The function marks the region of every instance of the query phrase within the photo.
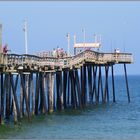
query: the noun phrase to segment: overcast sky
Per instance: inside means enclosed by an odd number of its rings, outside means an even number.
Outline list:
[[[94,34],[102,34],[102,46],[101,50],[107,52],[112,52],[116,48],[120,48],[121,52],[129,52],[133,53],[134,57],[134,64],[128,66],[128,74],[140,74],[140,39],[140,2],[122,2],[118,1],[114,2],[105,1],[99,2],[95,1],[91,2],[69,2],[48,2],[50,1],[42,2],[27,2],[23,2],[0,2],[0,21],[3,25],[3,44],[7,43],[9,47],[13,53],[25,53],[24,42],[23,22],[25,18],[28,20],[28,47],[29,53],[33,54],[40,51],[50,50],[58,46],[63,48],[67,51],[67,45],[66,34],[70,32],[71,40],[71,52],[73,49],[73,35],[76,34],[77,36],[77,42],[82,42],[83,40],[82,28],[85,28],[86,32],[86,41],[91,42],[94,40]],[[122,67],[116,68],[116,73],[121,75],[122,71]]]

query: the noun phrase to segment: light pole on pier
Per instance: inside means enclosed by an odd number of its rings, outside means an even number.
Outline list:
[[[70,55],[70,34],[68,32],[67,36],[68,48],[67,52],[68,54],[68,58]]]
[[[28,46],[27,33],[27,20],[24,20],[24,29],[23,27],[25,41],[25,53],[28,54]]]
[[[85,39],[86,37],[85,28],[82,29],[83,35],[83,42],[85,48]]]
[[[0,24],[0,53],[2,53],[2,24]]]
[[[76,33],[74,36],[74,48],[76,43]],[[76,55],[76,49],[75,47],[74,49],[74,55]]]

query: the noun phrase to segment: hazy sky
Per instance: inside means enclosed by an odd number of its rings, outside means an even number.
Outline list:
[[[28,47],[29,53],[35,53],[39,51],[50,50],[58,46],[62,47],[67,50],[67,45],[66,34],[69,32],[71,36],[71,52],[73,49],[73,35],[76,34],[77,36],[77,42],[83,41],[82,27],[86,29],[86,41],[92,42],[95,33],[102,35],[102,51],[109,52],[113,51],[115,47],[116,48],[120,48],[121,52],[129,52],[133,53],[134,57],[134,64],[128,66],[128,74],[140,74],[140,67],[139,63],[140,53],[140,2],[122,2],[118,1],[114,2],[109,2],[105,1],[99,2],[95,1],[91,2],[56,2],[57,1],[51,2],[47,1],[45,2],[36,2],[0,2],[0,21],[3,25],[3,44],[8,43],[9,47],[13,53],[25,53],[24,41],[23,22],[26,17],[28,21]],[[120,67],[115,69],[117,74],[122,73],[122,67],[118,66]]]

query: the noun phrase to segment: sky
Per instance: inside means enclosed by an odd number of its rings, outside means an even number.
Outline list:
[[[85,28],[86,36],[86,42],[94,42],[94,34],[101,34],[102,38],[102,46],[101,51],[106,52],[113,52],[114,48],[119,48],[121,52],[129,52],[133,54],[134,59],[134,63],[127,66],[128,74],[135,75],[140,73],[140,66],[139,62],[140,54],[140,2],[136,1],[123,1],[125,2],[117,1],[99,1],[101,2],[93,1],[79,1],[75,2],[71,1],[63,2],[65,1],[34,1],[30,2],[24,1],[20,2],[14,1],[13,2],[7,1],[8,2],[0,1],[0,22],[3,26],[3,34],[2,38],[3,44],[7,43],[12,54],[13,53],[25,54],[24,39],[24,33],[23,31],[24,19],[27,19],[28,23],[28,53],[33,54],[38,52],[51,50],[58,46],[67,50],[67,41],[66,34],[70,33],[70,44],[71,54],[73,51],[73,35],[76,34],[77,38],[77,42],[83,42],[83,36],[82,29]],[[123,74],[123,66],[116,66],[115,73],[118,74]]]

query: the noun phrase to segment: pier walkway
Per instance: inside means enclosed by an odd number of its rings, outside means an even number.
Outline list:
[[[9,72],[10,71],[12,72],[20,70],[30,70],[34,71],[39,70],[43,71],[52,70],[60,70],[65,69],[80,68],[83,64],[90,63],[97,65],[106,65],[110,64],[110,65],[127,63],[129,64],[133,62],[132,54],[130,53],[103,53],[97,52],[90,50],[86,50],[74,56],[61,58],[51,57],[41,57],[34,55],[22,54],[24,55],[14,54],[3,54],[3,59],[1,63],[5,71]]]

